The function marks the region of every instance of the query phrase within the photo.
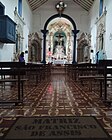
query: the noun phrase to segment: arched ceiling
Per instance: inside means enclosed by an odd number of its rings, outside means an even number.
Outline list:
[[[77,4],[87,11],[89,11],[91,7],[93,4],[94,0],[69,0],[69,2],[74,1],[75,4]],[[28,0],[28,2],[33,12],[34,11],[38,9],[38,8],[44,4],[44,6],[46,2],[51,0]],[[56,1],[59,2],[59,1],[60,0]],[[65,0],[64,1],[65,3]],[[68,2],[68,1],[67,0],[67,2]]]
[[[70,21],[64,18],[59,19],[61,18],[56,18],[54,19],[50,22],[48,26],[48,30],[52,30],[52,29],[56,31],[58,30],[56,29],[64,30],[68,30],[66,29],[71,30],[73,30],[73,26]]]

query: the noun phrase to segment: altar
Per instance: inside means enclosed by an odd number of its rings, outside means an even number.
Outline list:
[[[64,63],[64,60],[54,60],[54,64],[57,65],[57,64],[64,65],[65,61]]]

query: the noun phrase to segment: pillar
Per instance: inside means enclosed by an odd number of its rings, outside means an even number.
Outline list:
[[[78,34],[79,30],[72,30],[73,35],[74,39],[73,48],[73,59],[72,64],[75,64],[76,62],[76,42],[77,32]]]
[[[43,58],[42,63],[44,63],[45,65],[46,61],[46,35],[48,32],[48,30],[41,30],[41,31],[43,34]]]

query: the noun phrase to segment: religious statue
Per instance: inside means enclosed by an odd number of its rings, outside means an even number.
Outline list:
[[[56,53],[56,58],[59,59],[63,58],[64,56],[64,50],[63,46],[59,45],[57,45],[56,47],[56,51],[55,55]]]
[[[90,59],[90,46],[85,46],[84,51],[84,56],[85,62],[88,62]]]
[[[61,33],[57,33],[57,34],[54,38],[54,42],[53,53],[54,57],[58,60],[64,59],[65,53],[66,55],[66,50],[64,46],[64,44],[65,36]]]

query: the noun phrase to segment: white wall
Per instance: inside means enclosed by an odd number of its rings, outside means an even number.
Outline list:
[[[95,61],[96,57],[95,59],[96,49],[96,37],[97,33],[96,26],[96,19],[99,15],[99,0],[96,0],[93,5],[91,9],[90,8],[89,17],[89,32],[91,35],[91,49],[93,49],[93,53],[91,53],[91,56],[90,56],[92,60],[93,63],[95,63],[96,59]]]
[[[24,29],[23,34],[24,34],[23,47],[23,51],[24,51],[29,48],[27,48],[28,46],[28,34],[31,33],[32,33],[32,13],[30,8],[27,2],[27,0],[23,0],[22,15],[23,19],[24,17],[24,23],[25,21],[26,25],[24,25]],[[15,44],[6,44],[0,43],[0,61],[12,61],[13,59],[13,50],[15,49],[13,49],[15,46]],[[5,15],[8,15],[13,21],[14,19],[14,13],[15,7],[18,7],[18,0],[1,0],[1,2],[5,7]],[[26,60],[27,62],[27,57]]]
[[[89,19],[88,12],[86,11],[74,2],[73,1],[65,0],[64,1],[67,5],[67,7],[64,12],[64,14],[65,14],[71,17],[74,21],[76,25],[76,28],[81,31],[77,34],[77,39],[78,39],[81,33],[84,32],[88,32],[89,30],[88,31],[89,27],[88,29],[89,24],[88,19]],[[41,29],[43,29],[46,22],[50,17],[56,14],[57,14],[57,9],[56,11],[55,6],[57,2],[57,0],[53,0],[53,1],[50,0],[46,2],[45,5],[43,5],[35,11],[33,13],[33,32],[38,32],[41,38],[43,38],[43,34],[41,33]],[[42,49],[43,47],[43,42],[42,44]],[[42,50],[43,52],[43,49]]]
[[[26,0],[23,0],[23,11],[22,9],[23,14],[22,14],[24,18],[25,23],[24,28],[23,34],[24,38],[23,43],[23,51],[26,52],[24,51],[28,50],[28,36],[31,32],[32,34],[33,27],[32,29],[33,21],[33,17],[32,12]],[[25,54],[25,62],[29,61],[28,60],[28,54]]]
[[[107,57],[107,59],[112,59],[112,40],[110,38],[110,34],[112,34],[112,19],[111,21],[112,17],[112,9],[111,11],[112,7],[112,0],[104,0],[104,8],[106,7],[107,12],[106,17],[106,32],[105,45],[105,49]],[[89,33],[90,32],[92,36],[91,39],[91,45],[94,51],[94,56],[96,52],[96,37],[97,33],[96,30],[96,26],[95,22],[96,24],[96,19],[99,18],[99,4],[100,0],[95,0],[93,7],[92,7],[90,12],[89,15],[89,19],[90,23],[89,21],[90,28],[89,31],[90,29]]]
[[[51,1],[49,1],[44,4],[46,5],[44,5],[39,8],[37,9],[39,10],[34,11],[33,18],[33,29],[34,33],[36,31],[41,35],[42,35],[40,29],[43,29],[44,25],[48,18],[49,18],[53,15],[57,14],[57,12],[55,8],[55,4],[58,2],[55,0]],[[84,32],[88,32],[88,12],[83,9],[79,6],[77,5],[72,1],[68,3],[68,0],[63,1],[67,4],[67,8],[65,9],[64,14],[65,14],[71,17],[74,21],[76,23],[77,29],[79,29],[81,33]]]
[[[25,22],[23,34],[24,34],[23,47],[24,51],[28,49],[28,34],[29,34],[33,32],[38,32],[41,37],[43,38],[42,34],[40,30],[43,29],[45,22],[46,24],[47,19],[51,17],[52,15],[57,14],[57,12],[55,8],[55,4],[57,3],[57,0],[49,1],[44,4],[37,10],[32,13],[32,12],[27,2],[27,0],[23,0],[23,5],[22,14]],[[96,44],[96,26],[95,21],[96,23],[96,18],[99,17],[99,0],[95,0],[95,1],[89,13],[73,2],[73,1],[66,0],[64,1],[67,5],[67,7],[63,13],[71,17],[75,22],[78,30],[80,30],[80,31],[77,37],[78,38],[81,33],[84,32],[91,33],[92,37],[91,38],[91,45],[95,54]],[[104,7],[106,6],[107,13],[106,16],[106,33],[105,48],[107,56],[107,58],[111,58],[112,60],[112,40],[111,36],[112,32],[112,16],[111,12],[112,6],[112,0],[104,0]],[[0,43],[0,61],[6,60],[7,61],[11,61],[13,58],[13,47],[15,47],[15,44],[6,44]],[[5,7],[5,15],[8,15],[13,21],[14,19],[14,13],[15,7],[18,7],[18,0],[1,0],[1,2]],[[27,60],[27,55],[26,57],[26,62]]]
[[[6,44],[0,43],[0,61],[11,61],[13,58],[13,47],[16,45],[12,44]],[[8,15],[13,21],[14,19],[14,13],[15,5],[17,5],[17,0],[11,0],[14,2],[11,2],[7,0],[1,0],[1,2],[5,7],[5,15]]]
[[[14,13],[15,7],[19,6],[18,5],[18,1],[16,0],[1,0],[1,2],[5,7],[5,15],[8,15],[13,21],[14,17]]]
[[[112,0],[105,0],[105,5],[107,10],[106,21],[106,39],[105,43],[106,49],[105,47],[107,56],[108,59],[112,59],[112,38],[110,38],[110,34],[112,34]]]

